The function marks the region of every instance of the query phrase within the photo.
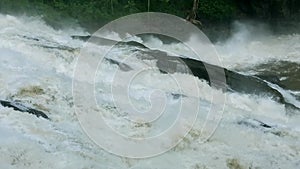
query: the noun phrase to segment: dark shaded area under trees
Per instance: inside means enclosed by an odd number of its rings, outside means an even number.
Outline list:
[[[16,14],[37,15],[42,16],[47,23],[56,28],[62,27],[63,25],[76,22],[91,32],[108,22],[119,17],[134,13],[151,11],[152,12],[161,12],[173,14],[186,19],[191,13],[194,4],[196,0],[150,0],[150,7],[147,0],[0,0],[0,12],[4,14]],[[227,28],[233,20],[242,19],[258,20],[278,26],[285,26],[288,24],[295,22],[299,23],[300,19],[300,0],[198,0],[198,4],[196,12],[195,21],[200,21],[204,30],[212,27],[213,26],[220,27],[227,31]]]

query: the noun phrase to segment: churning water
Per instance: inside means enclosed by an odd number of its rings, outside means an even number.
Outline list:
[[[177,111],[179,104],[178,97],[189,101],[200,100],[200,108],[208,112],[213,93],[227,96],[222,120],[213,136],[206,143],[200,144],[199,137],[206,114],[199,114],[191,131],[177,146],[164,154],[147,159],[129,159],[116,156],[105,151],[93,143],[84,133],[80,126],[75,113],[72,96],[72,80],[77,58],[85,42],[71,37],[73,35],[89,35],[81,29],[55,30],[48,26],[40,18],[20,17],[0,15],[0,99],[19,101],[26,105],[45,112],[51,119],[50,121],[8,108],[0,107],[0,168],[122,168],[151,169],[158,168],[162,169],[177,168],[225,168],[234,165],[240,165],[245,168],[300,168],[300,111],[296,108],[300,106],[300,34],[280,35],[272,35],[262,28],[258,29],[250,25],[246,25],[238,22],[234,24],[236,32],[228,40],[216,43],[215,46],[224,67],[228,69],[246,75],[255,75],[268,83],[270,87],[281,93],[290,107],[266,95],[237,92],[226,92],[210,87],[206,81],[196,78],[197,84],[201,94],[197,95],[187,87],[179,90],[171,77],[156,70],[144,72],[143,76],[134,79],[134,83],[130,88],[130,97],[137,110],[144,111],[150,108],[149,97],[156,97],[152,93],[158,90],[165,95],[166,114],[164,123],[152,128],[148,125],[134,125],[125,120],[126,113],[118,111],[114,105],[111,93],[111,84],[115,72],[123,68],[117,62],[128,56],[134,56],[127,61],[122,74],[125,78],[127,73],[132,69],[155,64],[151,61],[140,60],[139,56],[147,57],[149,49],[138,50],[137,46],[121,46],[113,48],[107,56],[108,60],[102,63],[95,79],[96,84],[95,88],[97,103],[110,124],[121,133],[125,133],[133,137],[150,134],[157,134],[170,126],[169,119],[173,119],[172,112]],[[140,42],[149,48],[167,52],[174,55],[196,58],[188,48],[179,43],[165,43],[162,39],[152,36],[142,38],[136,37],[132,40]],[[195,79],[191,74],[175,73],[176,79],[188,82]],[[108,38],[118,40],[118,34],[111,33]],[[210,58],[203,56],[202,61],[210,62]],[[181,112],[189,111],[188,107]],[[114,85],[126,85],[119,83]],[[158,94],[157,99],[162,96]]]

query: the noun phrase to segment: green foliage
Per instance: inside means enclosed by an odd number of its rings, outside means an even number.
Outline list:
[[[0,13],[17,14],[38,15],[43,17],[46,22],[51,25],[58,28],[65,24],[67,20],[75,20],[84,27],[89,28],[97,28],[110,21],[129,14],[148,11],[148,0],[0,0]],[[199,0],[198,15],[199,20],[221,21],[221,22],[236,18],[242,13],[247,16],[277,17],[277,16],[290,17],[292,13],[299,12],[300,10],[300,0],[278,0],[274,1],[260,0],[243,1],[235,0]],[[189,13],[193,6],[193,0],[150,0],[150,12],[161,12],[173,14],[185,18]],[[299,19],[300,14],[294,16]]]
[[[125,5],[125,9],[127,9],[129,13],[135,13],[139,12],[139,9],[138,9],[136,4],[134,0],[128,0],[127,4]]]
[[[233,1],[229,0],[200,0],[199,5],[199,15],[212,20],[224,20],[229,19],[233,17],[236,11],[236,7]]]

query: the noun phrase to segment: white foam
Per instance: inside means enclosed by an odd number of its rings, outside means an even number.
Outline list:
[[[17,99],[36,105],[48,114],[53,121],[39,119],[34,116],[7,108],[0,107],[0,168],[160,168],[195,168],[199,167],[216,168],[225,168],[227,158],[237,158],[245,166],[252,165],[263,168],[296,168],[298,164],[299,144],[299,116],[287,117],[284,106],[266,97],[223,92],[212,88],[205,82],[188,75],[178,73],[171,76],[162,74],[155,70],[146,72],[144,76],[135,79],[130,97],[136,100],[136,106],[143,106],[149,103],[149,98],[154,91],[159,90],[166,94],[167,110],[169,114],[166,114],[165,119],[172,118],[172,114],[180,104],[170,93],[177,94],[182,94],[187,101],[200,101],[200,113],[191,134],[174,149],[162,155],[149,159],[136,160],[117,157],[96,146],[83,132],[77,120],[72,104],[71,82],[73,74],[74,66],[79,49],[74,51],[45,48],[40,45],[56,45],[77,48],[83,47],[83,42],[76,40],[72,40],[68,31],[64,30],[57,31],[48,26],[41,19],[0,15],[0,25],[5,25],[0,28],[0,89],[0,99],[8,98]],[[246,65],[252,65],[271,59],[286,59],[297,62],[299,57],[297,51],[291,50],[285,53],[287,45],[282,42],[296,43],[299,39],[299,35],[294,35],[277,37],[269,36],[254,42],[248,42],[246,37],[241,34],[235,38],[241,38],[245,41],[232,40],[218,44],[217,48],[223,50],[222,59],[226,66],[234,69]],[[162,128],[168,127],[162,125],[152,130],[146,127],[136,127],[123,119],[122,114],[112,107],[111,90],[110,86],[115,72],[118,68],[107,63],[103,62],[99,70],[95,91],[100,91],[97,96],[99,104],[108,116],[108,122],[122,132],[133,135],[158,133]],[[214,136],[206,144],[199,144],[196,135],[200,133],[208,111],[210,110],[212,95],[227,96],[223,119]],[[237,121],[246,118],[256,119],[276,126],[287,134],[283,137],[238,125]],[[180,44],[165,44],[152,37],[146,44],[153,47],[179,54],[188,54],[189,50]],[[19,91],[30,86],[40,86],[45,93],[38,95],[20,95]],[[114,49],[108,57],[119,59],[130,56],[131,52],[124,49]],[[147,66],[153,67],[156,63],[146,63],[137,59],[126,62],[135,69]],[[196,80],[200,95],[190,85],[191,80]],[[173,78],[183,82],[180,91]],[[120,73],[125,81],[130,72]],[[90,109],[86,111],[97,109],[92,103]],[[38,41],[29,38],[37,38],[42,40]],[[118,37],[114,33],[109,37]],[[122,83],[114,84],[115,85],[127,85]],[[190,111],[189,107],[182,111]],[[244,48],[243,44],[249,44]],[[266,56],[266,51],[270,52]]]

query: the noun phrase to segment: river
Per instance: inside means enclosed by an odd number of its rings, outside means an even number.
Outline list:
[[[143,76],[134,79],[134,83],[131,87],[130,97],[136,108],[145,112],[151,105],[148,100],[152,93],[157,90],[165,95],[166,111],[165,121],[152,128],[148,125],[133,125],[123,119],[126,113],[118,111],[114,105],[114,101],[111,91],[111,85],[114,73],[121,68],[125,78],[128,71],[154,63],[150,61],[140,60],[138,56],[148,57],[147,51],[161,50],[174,55],[195,58],[194,54],[181,43],[166,43],[160,38],[148,35],[143,38],[137,37],[133,40],[142,43],[150,49],[146,50],[137,50],[137,46],[118,46],[112,49],[107,58],[101,65],[95,80],[96,84],[95,89],[98,106],[103,110],[108,122],[121,133],[126,133],[131,136],[146,135],[150,133],[156,134],[170,125],[169,119],[174,119],[172,112],[176,111],[180,104],[178,99],[182,99],[192,103],[196,100],[201,100],[200,106],[204,113],[199,114],[191,131],[176,147],[160,155],[144,159],[133,159],[117,156],[106,151],[95,144],[84,132],[75,113],[72,91],[72,84],[76,63],[81,50],[86,42],[71,37],[90,35],[80,27],[60,30],[56,30],[47,25],[42,19],[35,17],[0,15],[0,99],[20,102],[25,105],[42,111],[48,115],[51,120],[36,117],[32,115],[5,107],[0,106],[0,168],[12,169],[17,168],[97,168],[167,169],[172,168],[176,169],[189,168],[193,169],[208,168],[284,168],[295,169],[300,168],[300,113],[299,109],[300,105],[300,34],[274,35],[263,27],[250,25],[239,22],[234,22],[234,34],[225,41],[218,41],[214,44],[218,52],[223,67],[231,71],[244,75],[257,77],[269,84],[272,88],[282,94],[286,102],[294,106],[290,107],[267,95],[255,92],[225,91],[211,87],[208,82],[200,78],[196,78],[196,82],[201,94],[197,95],[192,91],[183,87],[179,90],[171,77],[156,70],[146,71]],[[202,129],[205,118],[211,106],[212,93],[221,96],[226,96],[222,118],[217,129],[206,143],[200,143],[198,139]],[[175,72],[176,79],[185,82],[195,80],[193,75]],[[132,59],[126,60],[127,66],[115,64],[121,59],[132,55]],[[118,41],[118,34],[111,33],[108,37]],[[212,64],[209,59],[204,56],[201,60]],[[193,111],[189,106],[183,112]],[[113,86],[123,86],[121,82]],[[224,105],[213,105],[220,108]],[[247,88],[247,84],[240,83]]]

